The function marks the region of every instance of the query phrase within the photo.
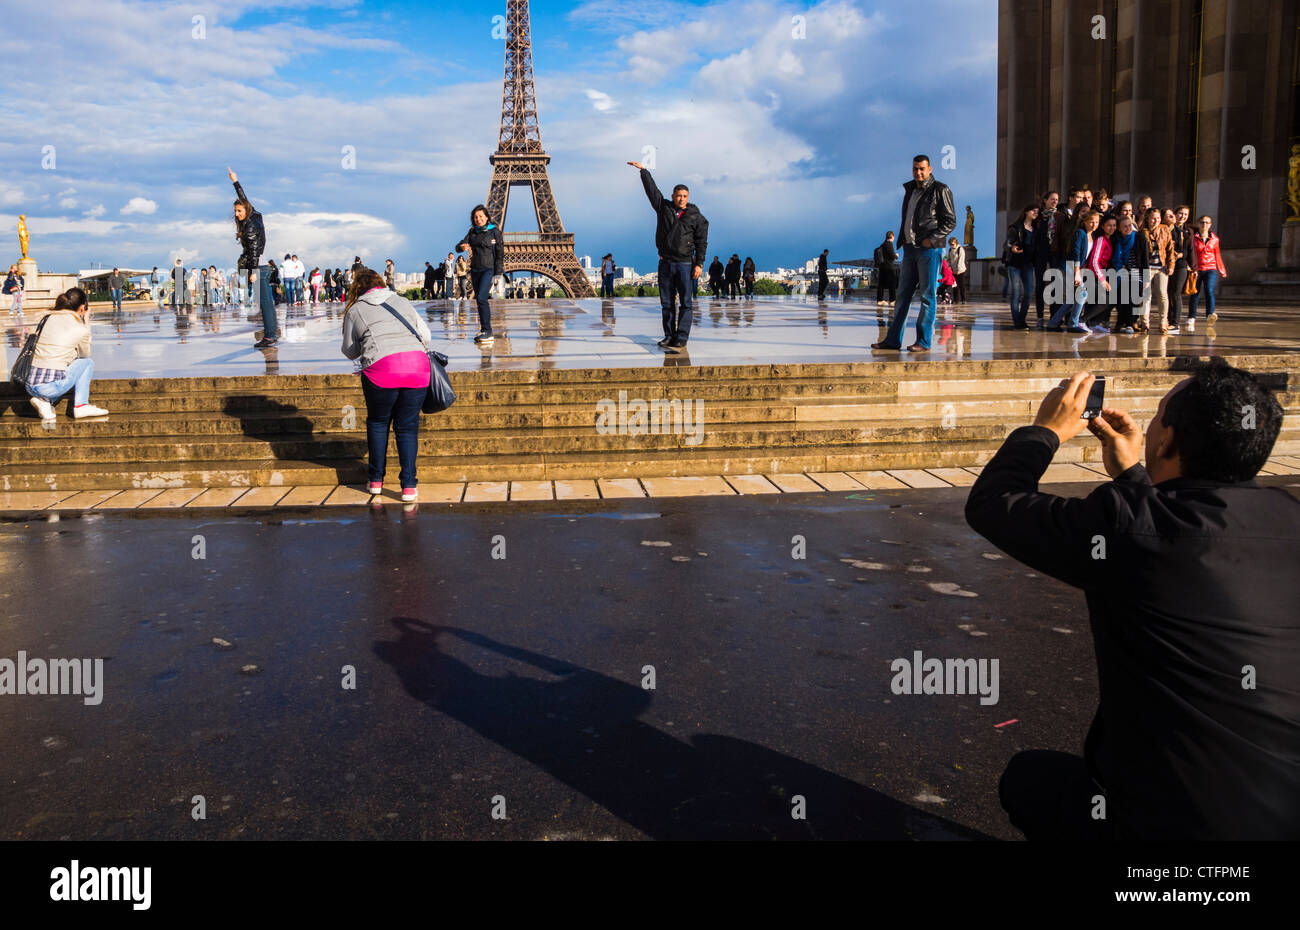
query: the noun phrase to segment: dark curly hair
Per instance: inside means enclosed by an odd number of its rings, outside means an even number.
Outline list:
[[[1235,483],[1253,479],[1269,457],[1280,431],[1283,415],[1282,407],[1267,387],[1253,373],[1233,367],[1220,357],[1193,369],[1191,381],[1168,397],[1161,423],[1175,432],[1184,477]]]

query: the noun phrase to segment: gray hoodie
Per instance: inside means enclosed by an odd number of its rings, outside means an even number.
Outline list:
[[[401,352],[424,350],[425,346],[395,317],[381,305],[386,302],[411,324],[426,343],[431,339],[430,330],[410,302],[386,288],[377,288],[359,297],[357,301],[346,313],[343,326],[342,352],[346,358],[359,360],[360,367],[364,369],[384,357]]]

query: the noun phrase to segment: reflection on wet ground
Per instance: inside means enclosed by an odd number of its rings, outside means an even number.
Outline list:
[[[947,359],[1132,357],[1283,352],[1300,348],[1300,329],[1293,306],[1220,306],[1220,318],[1214,328],[1200,321],[1197,332],[1165,337],[1157,335],[1088,335],[1011,330],[1006,303],[992,299],[939,311],[930,352],[914,356],[892,352],[874,353],[867,347],[883,337],[891,310],[868,300],[819,301],[803,297],[732,300],[699,298],[689,346],[679,354],[667,354],[655,344],[664,335],[658,298],[493,300],[494,346],[482,349],[472,341],[479,325],[473,301],[417,301],[430,326],[436,347],[450,356],[452,369],[519,370],[749,364],[781,364],[909,359]],[[251,345],[260,335],[262,317],[249,306],[198,307],[185,313],[147,305],[94,311],[93,322],[96,377],[178,377],[351,372],[354,366],[340,354],[342,303],[328,303],[309,308],[279,308],[283,336],[277,348],[258,351]],[[29,312],[21,321],[11,316],[4,320],[5,372],[40,316]]]

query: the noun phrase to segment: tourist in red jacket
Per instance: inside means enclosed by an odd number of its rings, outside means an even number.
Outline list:
[[[1207,308],[1206,323],[1213,326],[1217,319],[1215,304],[1215,289],[1220,277],[1227,278],[1227,272],[1221,257],[1219,237],[1212,231],[1212,219],[1208,214],[1199,218],[1196,232],[1192,235],[1193,260],[1192,265],[1198,276],[1196,293],[1191,296],[1187,322],[1193,325],[1202,292],[1206,295]]]

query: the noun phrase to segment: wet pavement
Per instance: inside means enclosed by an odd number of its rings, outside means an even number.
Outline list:
[[[493,300],[494,346],[481,348],[472,341],[479,325],[472,301],[416,302],[430,324],[435,346],[450,357],[450,369],[518,370],[771,363],[782,364],[911,359],[1082,358],[1274,353],[1300,349],[1300,330],[1293,306],[1220,306],[1219,324],[1176,336],[1102,335],[1088,336],[1011,330],[1006,302],[989,298],[958,308],[940,308],[931,351],[917,356],[895,352],[872,353],[867,347],[884,337],[891,310],[864,299],[818,301],[809,297],[772,297],[737,300],[700,299],[687,351],[668,355],[655,344],[663,334],[658,298]],[[276,348],[258,351],[251,346],[261,331],[261,314],[232,305],[178,313],[143,302],[128,302],[120,314],[104,308],[93,312],[95,377],[102,378],[348,373],[354,365],[340,354],[342,303],[325,304],[314,308],[279,308],[283,338]],[[4,375],[38,317],[31,313],[21,321],[3,315]],[[914,306],[907,334],[909,342],[918,305]]]
[[[102,703],[88,707],[78,695],[1,695],[0,830],[7,838],[69,839],[176,838],[1017,838],[995,800],[998,775],[1013,753],[1032,747],[1079,752],[1098,695],[1083,596],[1002,556],[965,527],[963,488],[763,497],[459,506],[137,516],[86,514],[0,524],[0,562],[4,577],[0,658],[104,658]],[[979,695],[899,695],[891,691],[892,661],[922,656],[999,660],[997,703],[983,704]],[[196,795],[204,797],[206,820],[192,819]],[[802,798],[807,820],[791,816]]]

